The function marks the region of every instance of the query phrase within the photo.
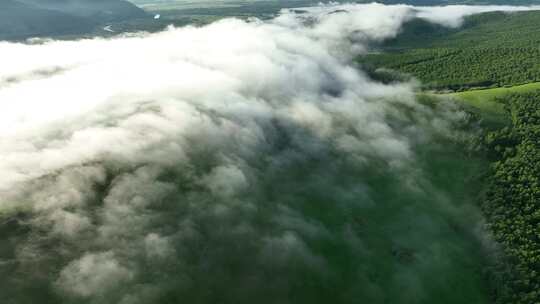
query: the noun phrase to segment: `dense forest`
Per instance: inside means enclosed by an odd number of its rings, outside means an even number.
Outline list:
[[[361,65],[372,71],[382,68],[388,68],[417,77],[423,84],[425,89],[459,91],[475,88],[510,86],[540,81],[540,51],[537,47],[540,43],[540,11],[510,13],[494,12],[468,17],[461,28],[451,29],[436,25],[417,19],[409,22],[399,36],[381,45],[380,51],[358,58]]]
[[[489,133],[486,138],[486,143],[492,155],[497,159],[493,164],[491,178],[483,205],[484,211],[488,219],[489,225],[498,243],[502,245],[507,261],[498,274],[498,281],[505,287],[497,289],[497,303],[521,303],[525,304],[540,303],[540,168],[540,101],[540,91],[521,94],[511,94],[504,98],[508,112],[512,119],[512,125],[503,129]]]
[[[373,77],[386,82],[416,78],[422,82],[422,89],[438,92],[457,91],[512,86],[540,81],[540,11],[509,13],[497,12],[481,14],[466,18],[462,26],[454,29],[432,24],[418,19],[408,22],[399,36],[380,45],[371,53],[358,58],[358,62]],[[500,249],[494,267],[487,271],[491,277],[494,302],[498,304],[525,304],[540,303],[540,90],[505,95],[489,102],[492,106],[503,103],[509,118],[506,127],[491,126],[482,139],[488,157],[492,163],[486,182],[486,189],[480,203],[487,221],[487,226]]]
[[[372,65],[372,69],[381,66],[397,70],[401,72],[414,75],[422,81],[426,89],[461,91],[472,88],[478,88],[497,87],[522,84],[540,81],[540,48],[498,48],[494,49],[482,48],[451,48],[429,49],[415,49],[397,54],[382,54],[368,57]]]

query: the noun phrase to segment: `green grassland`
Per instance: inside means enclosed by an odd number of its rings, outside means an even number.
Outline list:
[[[537,90],[540,90],[540,82],[536,82],[512,87],[508,87],[488,89],[480,90],[472,90],[461,92],[445,94],[446,96],[450,96],[458,98],[463,100],[470,104],[482,109],[485,109],[489,111],[502,111],[503,107],[495,106],[493,100],[495,99],[511,93],[525,93]]]
[[[487,117],[502,120],[506,120],[507,113],[505,109],[505,106],[500,100],[511,94],[519,94],[533,92],[540,90],[540,82],[536,82],[518,86],[472,90],[460,92],[437,94],[429,94],[427,95],[443,98],[450,98],[466,106],[468,106],[474,109],[479,113]]]
[[[446,96],[455,98],[467,104],[484,111],[495,113],[504,113],[504,108],[503,104],[497,101],[497,99],[513,93],[525,93],[540,90],[540,81],[511,87],[498,88],[479,90],[472,90],[461,92],[442,94],[439,95]]]

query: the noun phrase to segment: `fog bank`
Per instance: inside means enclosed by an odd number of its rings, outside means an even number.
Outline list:
[[[478,256],[474,231],[477,212],[461,194],[444,188],[439,176],[465,178],[474,168],[449,173],[461,157],[442,159],[450,149],[442,144],[467,136],[459,129],[469,118],[450,104],[432,108],[415,101],[415,83],[381,84],[370,79],[350,62],[355,55],[369,50],[369,44],[396,36],[404,22],[418,17],[447,26],[458,26],[465,15],[492,10],[518,10],[530,8],[466,7],[417,8],[404,6],[365,5],[327,5],[296,11],[285,11],[272,21],[225,19],[203,27],[172,28],[156,34],[137,33],[114,38],[71,41],[47,41],[34,44],[0,43],[0,206],[0,286],[9,303],[179,303],[294,303],[305,302],[426,303],[442,298],[450,303],[486,301],[477,263]]]

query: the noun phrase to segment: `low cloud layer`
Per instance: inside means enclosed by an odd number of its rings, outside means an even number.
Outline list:
[[[451,6],[429,7],[420,7],[416,8],[416,16],[423,19],[450,27],[460,27],[465,17],[477,14],[496,11],[509,12],[507,13],[535,10],[540,10],[540,6],[536,5],[530,6],[498,6],[494,5],[478,6],[456,5]]]
[[[7,303],[33,303],[38,299],[56,303],[274,303],[321,301],[384,303],[390,302],[419,303],[441,293],[458,296],[444,287],[444,278],[432,278],[438,273],[449,273],[457,264],[473,262],[472,244],[457,227],[474,212],[452,203],[451,195],[438,188],[423,171],[428,165],[417,152],[430,143],[436,151],[435,139],[457,137],[455,129],[467,116],[448,105],[435,110],[416,103],[412,83],[386,85],[372,81],[349,62],[354,55],[368,50],[370,43],[394,37],[404,22],[416,17],[456,27],[463,16],[500,7],[464,7],[420,8],[369,4],[365,5],[329,5],[305,9],[304,13],[285,11],[272,21],[226,19],[204,27],[171,28],[158,34],[132,34],[117,38],[73,41],[44,41],[34,44],[0,43],[0,105],[0,229],[1,233],[0,280]],[[481,299],[481,291],[465,290],[473,299]],[[479,284],[473,276],[468,288]]]

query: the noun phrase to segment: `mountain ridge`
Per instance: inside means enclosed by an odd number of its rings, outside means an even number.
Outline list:
[[[88,33],[103,24],[110,22],[116,22],[139,18],[143,18],[147,16],[146,12],[129,2],[121,0],[3,0],[0,3],[0,40],[19,40],[33,37],[56,36]]]

